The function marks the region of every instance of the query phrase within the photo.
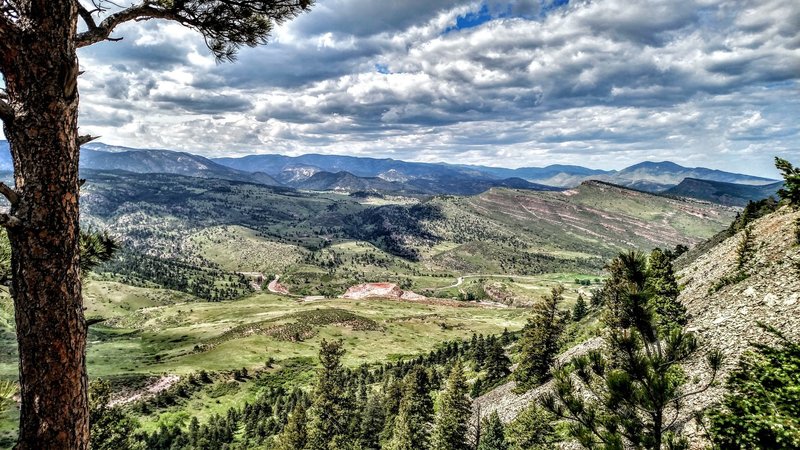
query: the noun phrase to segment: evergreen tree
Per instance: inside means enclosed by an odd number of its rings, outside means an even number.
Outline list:
[[[588,307],[583,295],[579,293],[575,304],[572,313],[572,321],[578,322],[586,316],[588,312]]]
[[[195,446],[199,440],[200,434],[200,426],[199,421],[196,416],[193,416],[190,422],[189,429],[189,444]]]
[[[504,435],[504,427],[496,410],[488,418],[484,419],[482,428],[483,430],[477,450],[508,450],[509,446]]]
[[[428,447],[428,438],[430,430],[430,425],[433,414],[433,407],[427,374],[422,367],[417,366],[408,373],[404,379],[403,395],[395,421],[392,438],[387,448],[391,450],[403,450],[424,449]]]
[[[554,418],[549,412],[545,410],[537,403],[532,403],[515,418],[515,420],[506,427],[506,434],[511,450],[547,450],[551,449],[555,440],[555,431],[552,423]]]
[[[360,430],[360,444],[362,449],[369,450],[377,450],[381,448],[380,443],[380,436],[384,428],[386,417],[386,413],[384,409],[383,399],[378,395],[369,395],[362,414]]]
[[[672,262],[668,256],[658,248],[651,252],[649,259],[647,286],[652,295],[651,301],[656,323],[663,331],[673,327],[687,325],[686,307],[678,300],[679,288],[673,272]]]
[[[728,391],[721,405],[710,413],[710,435],[712,442],[720,449],[800,449],[800,344],[791,341],[775,329],[761,326],[779,339],[778,346],[756,345],[753,351],[742,356],[737,367],[731,374],[727,382]]]
[[[434,422],[433,434],[431,440],[431,450],[469,450],[469,445],[467,441],[468,423],[471,413],[471,402],[468,396],[468,387],[461,362],[457,360],[451,370],[444,390],[440,393],[437,403],[437,409]]]
[[[784,186],[778,191],[778,195],[793,208],[800,206],[800,168],[794,167],[789,161],[776,157],[775,162],[776,168],[781,172],[784,179]]]
[[[592,308],[599,308],[603,306],[605,298],[604,295],[605,295],[603,287],[601,287],[592,290],[590,298],[590,304]]]
[[[501,344],[505,346],[510,344],[512,340],[511,334],[509,333],[507,328],[504,328],[504,329],[501,336]]]
[[[309,413],[309,426],[307,448],[311,450],[330,450],[351,447],[355,439],[350,432],[350,416],[352,409],[352,401],[347,395],[345,384],[345,371],[341,364],[341,359],[345,352],[340,341],[330,341],[322,340],[319,356],[321,365],[314,391],[314,398]]]
[[[479,335],[472,345],[472,356],[475,362],[475,370],[478,371],[482,370],[484,366],[486,355],[486,343],[483,335]]]
[[[702,392],[713,384],[722,360],[721,352],[709,351],[710,380],[706,386],[691,393],[684,392],[685,377],[680,365],[695,353],[698,344],[693,335],[675,326],[666,333],[659,330],[650,308],[653,293],[645,288],[649,281],[642,254],[632,252],[621,255],[608,265],[612,276],[607,282],[606,309],[603,322],[609,327],[606,339],[608,351],[595,350],[575,359],[567,366],[556,372],[553,391],[542,398],[542,404],[557,416],[570,422],[569,432],[583,447],[607,449],[636,448],[659,450],[669,441],[670,448],[681,448],[682,442],[674,437],[670,418],[677,416],[686,397]],[[593,396],[584,396],[585,390],[591,391]]]
[[[752,227],[748,226],[743,229],[741,239],[736,249],[737,261],[737,270],[740,272],[744,272],[753,256],[755,252],[752,233]]]
[[[510,372],[511,361],[507,357],[501,341],[497,339],[492,339],[488,345],[488,351],[486,359],[485,367],[487,371],[487,381],[492,382],[498,381],[508,375]]]
[[[520,349],[520,361],[514,376],[519,391],[525,391],[541,384],[548,378],[551,366],[558,352],[562,335],[567,321],[567,312],[561,311],[558,308],[563,299],[563,287],[559,285],[552,289],[551,294],[546,296],[534,307],[533,316],[524,327],[519,343]]]
[[[307,441],[307,431],[306,427],[307,417],[304,402],[299,401],[294,408],[287,423],[278,439],[277,450],[296,450],[305,448]]]
[[[610,329],[625,329],[637,326],[648,333],[647,340],[652,341],[654,337],[649,331],[652,320],[652,311],[650,301],[646,293],[647,273],[647,258],[640,252],[631,251],[626,253],[622,253],[608,264],[605,269],[612,275],[606,281],[602,289],[603,301],[605,308],[603,315],[603,321]]]
[[[110,407],[111,387],[107,381],[101,380],[90,383],[89,413],[91,440],[91,448],[95,450],[132,450],[142,448],[140,443],[134,439],[134,433],[138,427],[136,420],[118,407]]]
[[[483,394],[484,385],[483,380],[479,378],[475,380],[470,389],[470,395],[472,398],[476,398]]]
[[[399,410],[400,404],[403,394],[403,383],[391,374],[385,381],[383,389],[383,409],[386,417],[384,430],[381,432],[380,439],[381,442],[388,445],[389,440],[391,440],[394,430],[394,422]]]

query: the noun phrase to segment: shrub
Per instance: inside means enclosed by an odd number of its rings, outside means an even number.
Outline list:
[[[731,373],[727,382],[728,393],[724,398],[721,406],[709,413],[710,424],[709,431],[711,440],[720,448],[733,449],[767,448],[772,449],[800,448],[800,345],[789,340],[776,329],[760,325],[780,340],[777,346],[755,345],[753,351],[743,355],[736,370]]]

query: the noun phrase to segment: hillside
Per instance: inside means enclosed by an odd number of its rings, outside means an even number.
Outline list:
[[[728,209],[700,203],[671,199],[598,182],[585,182],[577,188],[562,192],[537,192],[502,189],[494,189],[478,196],[462,198],[437,198],[428,203],[440,207],[446,219],[426,222],[426,229],[446,240],[469,245],[474,242],[503,242],[519,250],[547,253],[555,257],[570,255],[604,261],[616,252],[629,248],[673,247],[678,244],[692,244],[711,236],[731,220],[734,213]]]
[[[756,185],[729,183],[691,178],[685,178],[680,184],[664,191],[664,194],[697,199],[725,205],[743,207],[750,201],[755,201],[776,195],[777,191],[782,187],[783,183],[781,182],[764,185]]]
[[[114,233],[126,245],[122,257],[109,270],[121,271],[152,282],[164,283],[160,273],[171,273],[180,280],[208,280],[206,284],[222,285],[236,272],[283,273],[289,289],[315,295],[325,291],[340,294],[352,284],[376,281],[411,282],[414,290],[436,286],[435,277],[462,274],[503,274],[534,275],[549,272],[598,273],[609,256],[629,248],[647,249],[695,243],[723,229],[735,214],[733,210],[708,204],[662,197],[596,182],[588,182],[571,191],[557,192],[504,189],[494,189],[474,197],[440,196],[421,202],[412,199],[372,201],[343,195],[295,191],[291,189],[215,179],[202,179],[169,174],[143,175],[129,173],[88,171],[82,199],[84,224]],[[280,257],[263,264],[254,249],[277,250]],[[201,291],[188,290],[192,294],[204,296],[208,286]],[[183,282],[165,287],[178,288]],[[154,270],[142,271],[143,265]]]
[[[763,323],[775,327],[797,342],[800,337],[800,248],[793,240],[794,222],[800,218],[800,212],[790,212],[785,208],[758,220],[754,225],[752,233],[755,253],[746,266],[747,278],[718,289],[722,279],[736,272],[737,248],[743,237],[741,232],[718,245],[677,274],[682,288],[680,299],[685,305],[691,316],[689,329],[697,332],[705,350],[717,348],[723,351],[727,359],[723,377],[736,363],[740,355],[749,348],[751,342],[767,343],[772,339],[756,324]],[[701,396],[691,400],[690,407],[697,411],[721,399],[723,388],[718,387]],[[697,355],[686,368],[690,378],[697,376],[702,378],[704,374],[703,355]]]
[[[688,329],[697,333],[701,344],[700,351],[684,366],[688,379],[692,381],[689,391],[707,382],[709,377],[704,358],[711,349],[722,349],[726,359],[718,380],[724,380],[726,375],[737,363],[740,356],[755,342],[769,343],[772,338],[756,325],[763,323],[775,327],[792,340],[800,339],[800,249],[793,239],[794,222],[800,218],[800,213],[783,209],[755,221],[752,232],[755,253],[745,267],[748,278],[721,286],[720,281],[736,272],[737,260],[737,247],[744,235],[740,233],[720,243],[678,272],[678,280],[681,287],[680,300],[687,308],[689,319]],[[522,394],[513,393],[514,383],[510,382],[495,389],[476,400],[476,405],[480,405],[481,416],[485,416],[496,410],[504,422],[509,422],[529,404],[549,389],[549,383]],[[699,411],[720,400],[725,388],[720,384],[701,395],[689,398],[681,418],[693,443],[692,448],[703,448],[701,434],[690,419],[691,411]],[[602,345],[602,338],[593,338],[566,351],[559,359],[563,364],[572,357]]]

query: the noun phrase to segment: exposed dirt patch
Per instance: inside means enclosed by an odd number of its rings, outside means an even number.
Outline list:
[[[288,289],[283,285],[279,281],[281,275],[276,275],[276,277],[268,284],[268,288],[269,292],[282,295],[291,295]]]
[[[151,398],[163,391],[167,390],[180,380],[179,375],[165,375],[155,379],[149,384],[143,388],[133,391],[121,393],[109,402],[109,407],[120,406],[132,403],[137,401]]]
[[[351,299],[384,298],[391,298],[398,299],[402,298],[404,291],[395,284],[391,283],[367,283],[350,287],[342,296],[342,298]]]

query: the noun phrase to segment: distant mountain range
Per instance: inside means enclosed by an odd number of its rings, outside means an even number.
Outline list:
[[[783,182],[772,183],[765,185],[748,185],[705,180],[693,178],[685,178],[681,183],[664,191],[664,194],[698,199],[729,206],[744,206],[750,201],[754,201],[777,195],[778,190],[783,186]]]
[[[618,172],[608,175],[606,180],[621,185],[651,192],[661,192],[679,184],[686,178],[692,178],[718,182],[732,183],[750,185],[761,185],[775,182],[776,180],[703,168],[687,168],[671,162],[643,162],[626,168]]]
[[[482,178],[490,180],[513,179],[523,180],[534,184],[564,188],[576,186],[586,180],[595,179],[651,192],[660,192],[677,185],[685,178],[694,178],[733,183],[756,185],[771,183],[777,180],[704,168],[687,168],[671,162],[643,162],[618,171],[607,171],[571,165],[552,165],[540,168],[528,167],[513,169],[467,165],[455,165],[439,163],[420,163],[361,157],[309,154],[295,157],[279,155],[253,155],[237,158],[214,158],[215,162],[236,169],[246,171],[260,171],[271,175],[279,180],[287,178],[297,179],[310,176],[317,172],[334,172],[345,171],[360,177],[376,177],[392,181],[407,182],[418,179],[438,180],[453,177],[465,177]]]
[[[283,185],[267,174],[253,171],[240,171],[214,162],[207,158],[189,153],[164,150],[134,149],[107,146],[103,144],[92,144],[82,147],[80,165],[82,169],[115,170],[122,170],[135,173],[167,173],[191,176],[202,178],[214,178],[230,180],[251,182],[273,186]],[[0,141],[0,170],[5,171],[14,170],[7,141]]]
[[[509,178],[519,178],[546,185],[561,187],[573,187],[590,178],[612,175],[615,171],[608,171],[571,165],[551,165],[544,167],[526,167],[515,169],[500,168],[494,167],[461,165],[457,167],[475,169],[493,176]]]
[[[515,175],[513,170],[508,170],[508,176],[502,173],[493,173],[476,166],[460,166],[443,164],[410,162],[388,159],[330,155],[309,154],[296,157],[277,155],[252,155],[240,158],[214,158],[215,162],[241,171],[262,171],[291,186],[299,189],[349,191],[376,191],[384,193],[411,194],[445,194],[474,195],[495,187],[508,187],[533,190],[556,190],[560,188],[531,181]]]
[[[138,173],[168,173],[192,176],[203,178],[216,178],[237,181],[244,181],[277,186],[282,184],[273,177],[262,172],[244,171],[237,170],[214,162],[206,158],[188,153],[163,150],[128,150],[120,152],[110,152],[88,147],[81,150],[81,168],[112,170],[122,170]]]
[[[738,205],[763,193],[774,194],[773,184],[777,180],[704,168],[687,168],[671,162],[643,162],[618,171],[608,171],[570,165],[552,165],[540,168],[526,167],[515,169],[439,163],[424,163],[363,157],[311,154],[294,157],[273,154],[253,155],[237,158],[207,158],[189,153],[166,150],[143,150],[92,143],[82,147],[81,169],[120,170],[138,173],[168,173],[199,177],[251,182],[274,186],[284,186],[305,190],[351,192],[375,192],[384,194],[415,195],[443,194],[474,195],[494,187],[505,187],[533,190],[555,190],[573,187],[587,180],[599,180],[650,192],[666,192],[670,194]],[[0,141],[0,170],[12,170],[7,141]],[[732,184],[716,189],[696,182],[682,183],[686,179]]]

